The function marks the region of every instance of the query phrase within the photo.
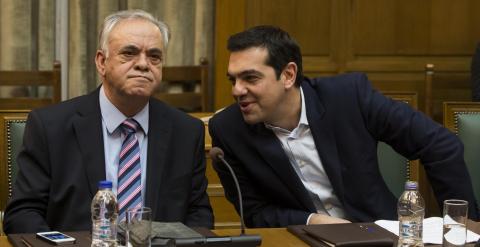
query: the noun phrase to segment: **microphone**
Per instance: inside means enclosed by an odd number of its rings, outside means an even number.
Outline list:
[[[238,236],[207,236],[188,238],[174,238],[172,242],[171,239],[159,239],[163,242],[152,242],[152,246],[165,247],[195,247],[199,246],[206,247],[253,247],[261,245],[262,239],[260,235],[254,234],[249,235],[245,234],[245,228],[243,214],[242,196],[238,180],[232,168],[224,158],[224,153],[219,147],[214,147],[210,150],[209,154],[213,161],[217,162],[220,161],[228,168],[234,180],[239,198],[239,206],[241,226],[241,234]]]
[[[173,246],[180,247],[195,247],[199,246],[206,247],[239,247],[260,246],[261,242],[261,237],[258,235],[241,235],[239,236],[225,236],[227,237],[219,236],[212,237],[192,238],[186,238],[182,239],[180,238],[175,240],[175,245]]]
[[[240,186],[238,182],[238,180],[232,168],[224,158],[224,154],[223,150],[217,147],[212,147],[212,148],[209,153],[210,156],[212,160],[216,162],[221,161],[229,170],[232,176],[237,190],[239,207],[240,215],[241,231],[241,235],[245,235],[245,229],[243,211],[243,203],[241,191]]]
[[[215,237],[208,237],[201,239],[191,239],[178,242],[183,243],[187,246],[201,245],[204,246],[224,246],[237,247],[260,246],[262,241],[261,235],[255,234],[249,235],[245,234],[245,228],[243,212],[243,203],[241,191],[239,183],[236,175],[232,168],[224,158],[224,154],[223,150],[217,147],[213,147],[210,151],[209,154],[213,161],[217,162],[221,162],[227,167],[230,172],[232,176],[237,190],[239,206],[241,227],[241,233],[239,236]]]

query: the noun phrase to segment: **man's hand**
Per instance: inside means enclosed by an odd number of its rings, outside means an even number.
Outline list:
[[[307,224],[307,225],[318,224],[328,224],[347,223],[351,223],[350,221],[343,219],[330,216],[321,214],[313,214],[310,218]]]

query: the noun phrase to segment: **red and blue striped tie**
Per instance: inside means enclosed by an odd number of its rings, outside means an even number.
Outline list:
[[[128,118],[121,125],[121,129],[125,136],[119,157],[118,178],[118,184],[117,195],[119,206],[119,212],[120,220],[124,220],[126,210],[130,208],[142,207],[141,190],[141,175],[140,150],[138,140],[136,136],[136,132],[139,126],[139,124],[133,119]]]

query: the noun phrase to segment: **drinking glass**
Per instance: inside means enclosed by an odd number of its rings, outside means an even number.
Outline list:
[[[452,247],[465,246],[466,238],[467,231],[466,230],[467,225],[468,209],[468,202],[463,200],[452,199],[450,200],[445,200],[443,207],[443,246]]]
[[[130,244],[134,247],[150,247],[151,245],[152,213],[150,208],[146,207],[136,208],[128,209],[126,213],[126,228],[127,226],[126,242]]]

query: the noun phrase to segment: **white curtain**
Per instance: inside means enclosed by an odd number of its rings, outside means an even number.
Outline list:
[[[68,64],[61,64],[68,69],[67,92],[67,98],[83,95],[95,89],[99,84],[94,63],[94,57],[97,47],[97,35],[104,18],[115,11],[126,9],[142,9],[149,12],[169,25],[172,34],[172,38],[167,50],[166,65],[192,65],[199,64],[200,57],[205,57],[212,65],[213,53],[214,0],[104,0],[100,1],[82,0],[70,0],[68,10]],[[0,0],[0,70],[27,69],[51,69],[55,55],[55,5],[57,0],[33,0],[29,1],[7,0]],[[0,94],[12,94],[21,95],[18,89],[6,90],[2,88]]]

